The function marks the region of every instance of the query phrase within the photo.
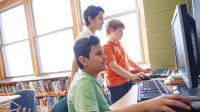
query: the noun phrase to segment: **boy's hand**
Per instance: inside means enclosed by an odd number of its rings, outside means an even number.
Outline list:
[[[186,104],[185,104],[179,101],[184,101],[188,103],[189,105],[191,102],[187,97],[179,95],[164,95],[157,97],[146,101],[143,103],[147,103],[148,106],[143,107],[150,112],[174,112],[176,111],[172,110],[173,109],[169,107],[176,107],[181,108],[186,110],[190,110],[192,108]]]
[[[130,79],[134,82],[138,82],[142,80],[144,77],[145,76],[141,73],[137,73],[139,74],[133,74]]]
[[[148,68],[144,69],[143,68],[142,72],[147,73],[152,72],[152,70]]]

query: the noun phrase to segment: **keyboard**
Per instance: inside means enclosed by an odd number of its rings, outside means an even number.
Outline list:
[[[164,83],[160,80],[146,80],[144,81],[138,82],[138,98],[137,100],[138,102],[154,98],[154,97],[161,96],[159,95],[170,93],[170,92]]]
[[[167,77],[169,75],[170,71],[170,69],[164,68],[162,69],[157,69],[153,72],[151,73],[150,78],[156,78],[163,77]]]

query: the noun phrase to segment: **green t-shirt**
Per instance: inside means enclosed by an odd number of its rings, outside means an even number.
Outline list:
[[[88,112],[92,111],[101,112],[105,112],[109,109],[109,105],[106,100],[105,95],[104,97],[103,91],[100,85],[95,78],[88,74],[84,72],[80,72],[75,78],[72,83],[70,87],[70,89],[68,95],[68,111],[71,112]]]

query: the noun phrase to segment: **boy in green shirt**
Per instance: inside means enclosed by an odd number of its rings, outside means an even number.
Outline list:
[[[100,85],[97,81],[96,79],[99,72],[107,70],[106,69],[106,62],[107,58],[104,53],[98,37],[92,36],[88,37],[77,39],[74,45],[74,50],[76,61],[79,67],[83,71],[78,74],[79,76],[74,79],[70,87],[68,97],[68,111],[71,112],[104,112],[108,111],[113,112],[158,112],[162,111],[167,112],[175,112],[169,107],[167,106],[175,106],[188,110],[190,110],[190,106],[187,105],[177,100],[183,100],[189,103],[191,103],[189,99],[183,96],[179,95],[165,95],[149,100],[148,100],[134,104],[131,105],[126,107],[115,110],[110,110],[102,89]]]

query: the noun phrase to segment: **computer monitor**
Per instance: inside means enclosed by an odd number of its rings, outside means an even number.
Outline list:
[[[195,20],[188,14],[187,9],[185,4],[180,4],[178,5],[177,5],[175,10],[171,25],[172,25],[172,29],[174,49],[175,59],[176,65],[182,78],[186,84],[188,86],[184,87],[183,85],[183,92],[187,92],[183,94],[190,94],[190,89],[192,89],[196,87],[198,87],[198,78],[200,67],[200,61],[199,48],[199,44],[197,35],[196,28]],[[200,98],[200,94],[198,92],[198,94]]]

